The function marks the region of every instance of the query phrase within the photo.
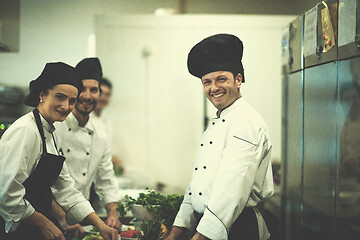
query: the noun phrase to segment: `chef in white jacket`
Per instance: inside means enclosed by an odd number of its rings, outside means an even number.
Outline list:
[[[70,225],[83,220],[97,227],[105,239],[118,239],[118,232],[104,224],[102,220],[96,216],[90,204],[81,193],[74,188],[74,182],[67,170],[61,151],[57,145],[59,141],[53,123],[59,121],[64,121],[73,108],[78,94],[82,89],[82,83],[76,79],[73,67],[61,62],[46,63],[44,69],[38,78],[30,82],[30,92],[25,101],[26,105],[34,107],[33,111],[26,114],[15,121],[9,129],[5,132],[0,141],[0,240],[37,240],[52,239],[65,240],[64,236],[58,226],[53,212],[55,208],[62,208]]]
[[[91,186],[94,181],[94,190],[104,205],[107,213],[106,225],[121,230],[121,224],[117,210],[120,198],[118,190],[118,186],[113,169],[113,165],[111,161],[111,153],[106,134],[100,129],[95,127],[89,115],[95,108],[100,96],[100,87],[99,82],[102,77],[102,70],[100,62],[98,58],[85,58],[77,64],[75,68],[77,77],[82,81],[84,88],[77,100],[74,108],[65,121],[56,124],[61,141],[60,144],[66,158],[66,162],[70,175],[75,181],[75,188],[82,192],[86,199],[89,199]]]
[[[201,79],[205,94],[209,100],[218,110],[216,115],[203,135],[196,158],[190,183],[185,193],[183,202],[174,222],[173,227],[167,239],[179,239],[187,228],[195,232],[193,239],[244,239],[249,240],[262,239],[268,239],[270,235],[260,211],[256,207],[260,202],[272,196],[273,192],[273,184],[271,162],[271,141],[266,125],[260,116],[246,101],[240,92],[241,83],[244,82],[244,73],[242,63],[243,45],[240,39],[233,35],[225,34],[218,34],[204,39],[193,47],[188,55],[188,69],[191,74]]]

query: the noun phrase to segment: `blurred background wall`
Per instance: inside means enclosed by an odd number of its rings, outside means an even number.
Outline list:
[[[114,127],[113,150],[123,161],[128,174],[137,179],[141,179],[138,184],[154,186],[160,183],[168,185],[170,191],[182,192],[188,183],[198,143],[204,129],[204,117],[214,117],[214,109],[204,100],[201,86],[197,79],[188,74],[186,67],[186,56],[191,47],[203,38],[219,32],[226,32],[236,34],[244,41],[245,49],[243,61],[247,80],[242,89],[244,95],[248,100],[262,115],[269,126],[273,141],[273,163],[279,163],[281,156],[281,37],[283,29],[295,16],[314,6],[318,1],[276,0],[272,1],[200,0],[155,0],[151,1],[137,0],[24,0],[20,1],[0,0],[1,8],[11,3],[19,3],[19,48],[15,52],[0,52],[0,83],[17,86],[26,89],[30,80],[35,79],[41,72],[46,62],[62,61],[74,66],[82,59],[86,57],[98,56],[103,64],[104,76],[109,77],[114,86],[113,98],[105,114],[112,122]]]

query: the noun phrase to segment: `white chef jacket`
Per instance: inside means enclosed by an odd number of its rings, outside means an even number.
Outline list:
[[[93,125],[96,129],[100,129],[106,133],[110,148],[112,155],[119,156],[121,156],[121,147],[117,142],[117,135],[115,134],[116,128],[115,123],[110,119],[103,116],[97,116],[94,112],[94,111],[90,113],[90,118]]]
[[[86,199],[89,199],[92,182],[94,182],[95,191],[104,205],[111,202],[118,202],[120,198],[118,191],[118,186],[113,169],[113,165],[111,161],[111,153],[106,134],[101,130],[95,128],[90,118],[84,127],[80,127],[76,118],[71,112],[64,122],[59,122],[55,125],[58,130],[61,141],[60,146],[66,158],[66,162],[71,176],[75,181],[75,187],[82,192]]]
[[[7,131],[3,135],[0,141],[0,214],[6,222],[5,227],[5,232],[14,231],[20,223],[21,220],[32,215],[35,210],[31,204],[24,198],[25,194],[25,190],[23,183],[35,169],[40,159],[43,150],[41,136],[37,127],[33,113],[32,111],[14,122]],[[74,182],[67,170],[65,162],[58,178],[52,188],[53,195],[55,199],[63,208],[67,214],[67,220],[72,224],[82,221],[88,215],[94,211],[89,202],[85,199],[81,193],[74,188]],[[47,151],[52,154],[58,155],[54,141],[59,142],[54,128],[40,115],[41,122],[43,126]]]
[[[274,193],[271,163],[271,143],[267,128],[263,120],[258,114],[243,98],[239,98],[230,106],[222,111],[219,118],[214,118],[203,135],[196,158],[191,181],[185,193],[183,202],[173,225],[183,227],[193,230],[195,229],[200,233],[211,239],[227,239],[230,228],[245,207],[254,207],[261,201],[270,197]],[[258,210],[254,208],[258,222],[259,234],[259,239],[268,239],[270,236],[263,218]],[[204,214],[196,228],[196,221],[193,215],[194,211]]]
[[[96,129],[100,129],[104,132],[105,132],[108,138],[108,142],[111,149],[111,152],[113,152],[112,149],[112,141],[113,137],[112,132],[113,128],[111,123],[101,116],[98,116],[93,112],[90,113],[90,118],[93,125]]]

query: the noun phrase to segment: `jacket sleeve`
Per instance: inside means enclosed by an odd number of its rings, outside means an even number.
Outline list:
[[[6,222],[5,227],[6,232],[15,230],[20,223],[21,220],[32,215],[35,211],[31,204],[24,198],[25,194],[25,189],[22,183],[26,180],[37,161],[40,155],[40,140],[36,133],[30,128],[24,126],[10,129],[4,134],[0,142],[0,214]]]
[[[118,185],[113,168],[113,163],[112,165],[111,159],[112,155],[107,141],[105,141],[106,145],[105,145],[101,160],[99,164],[94,182],[95,191],[105,206],[108,203],[120,201],[120,197],[118,189]]]
[[[176,217],[174,222],[173,224],[174,226],[186,228],[192,230],[190,231],[194,231],[196,226],[196,220],[194,216],[194,210],[191,204],[189,192],[190,192],[190,185],[189,185],[184,195],[184,198]]]
[[[224,149],[218,173],[215,180],[213,189],[211,193],[207,208],[205,209],[204,214],[198,225],[197,230],[200,233],[211,239],[228,239],[228,235],[230,228],[247,204],[252,190],[259,165],[262,158],[263,145],[260,129],[252,127],[251,123],[230,128],[227,137],[227,142]]]
[[[64,210],[66,213],[66,218],[67,222],[71,225],[81,222],[84,218],[94,211],[89,202],[84,198],[83,194],[74,187],[74,181],[71,177],[67,169],[66,163],[64,162],[63,168],[58,178],[52,188],[53,195],[55,199]]]

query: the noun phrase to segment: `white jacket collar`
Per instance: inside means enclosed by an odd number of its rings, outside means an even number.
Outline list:
[[[45,130],[51,133],[54,132],[55,128],[54,125],[49,123],[41,114],[42,113],[39,113],[40,117],[40,120],[42,125]]]
[[[80,128],[78,121],[73,113],[72,112],[68,115],[67,120],[67,121],[70,127],[73,128]],[[85,126],[83,127],[86,129],[90,131],[94,132],[94,127],[91,120],[91,117],[89,117],[89,119]]]
[[[243,100],[244,102],[243,97],[239,97],[241,98],[236,99],[233,103],[222,111],[221,112],[219,118],[223,118],[227,113],[231,112],[231,110],[235,108],[239,105],[240,105]],[[214,118],[217,119],[217,118],[218,117]]]

